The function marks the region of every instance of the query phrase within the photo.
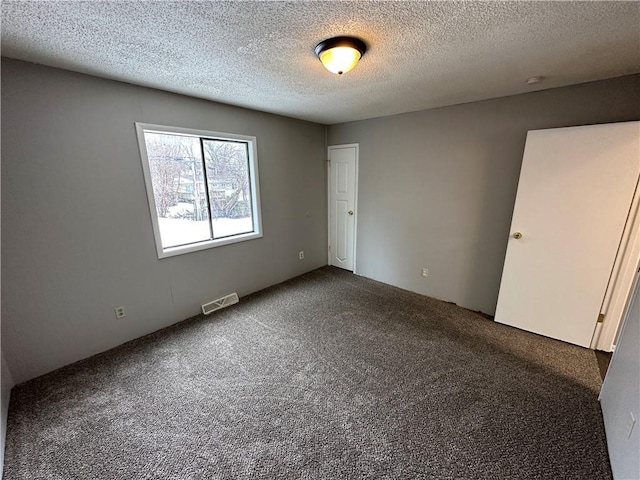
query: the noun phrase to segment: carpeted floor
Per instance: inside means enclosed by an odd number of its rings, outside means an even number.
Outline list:
[[[5,479],[215,479],[238,478],[290,479],[398,479],[402,478],[475,479],[611,479],[601,413],[596,397],[601,383],[594,352],[496,324],[473,312],[359,277],[332,267],[326,267],[242,299],[241,303],[205,318],[197,317],[13,388],[5,455]]]

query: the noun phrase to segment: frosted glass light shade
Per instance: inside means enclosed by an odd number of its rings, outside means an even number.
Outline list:
[[[336,47],[323,51],[319,57],[324,66],[331,72],[337,74],[343,74],[353,69],[361,57],[361,55],[359,51],[350,47]]]
[[[367,49],[363,41],[350,37],[335,37],[327,40],[320,43],[316,46],[315,51],[320,60],[323,64],[330,72],[341,75],[353,69]]]

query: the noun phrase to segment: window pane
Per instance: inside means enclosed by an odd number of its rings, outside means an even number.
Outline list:
[[[201,151],[199,139],[195,137],[167,134],[144,132],[158,220],[163,249],[212,239],[204,177],[203,172]]]
[[[254,231],[248,151],[248,143],[242,142],[203,139],[203,143],[213,224],[213,233],[215,239]]]

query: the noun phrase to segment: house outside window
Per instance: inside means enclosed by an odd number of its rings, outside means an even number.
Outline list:
[[[136,123],[136,127],[158,257],[162,258],[262,237],[256,137],[147,124]]]

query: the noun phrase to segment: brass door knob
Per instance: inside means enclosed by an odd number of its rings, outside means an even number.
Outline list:
[[[350,209],[347,213],[349,214],[347,215],[352,215],[355,213],[351,210]]]
[[[512,235],[514,239],[521,239],[523,235],[522,234],[521,232],[516,232]]]

